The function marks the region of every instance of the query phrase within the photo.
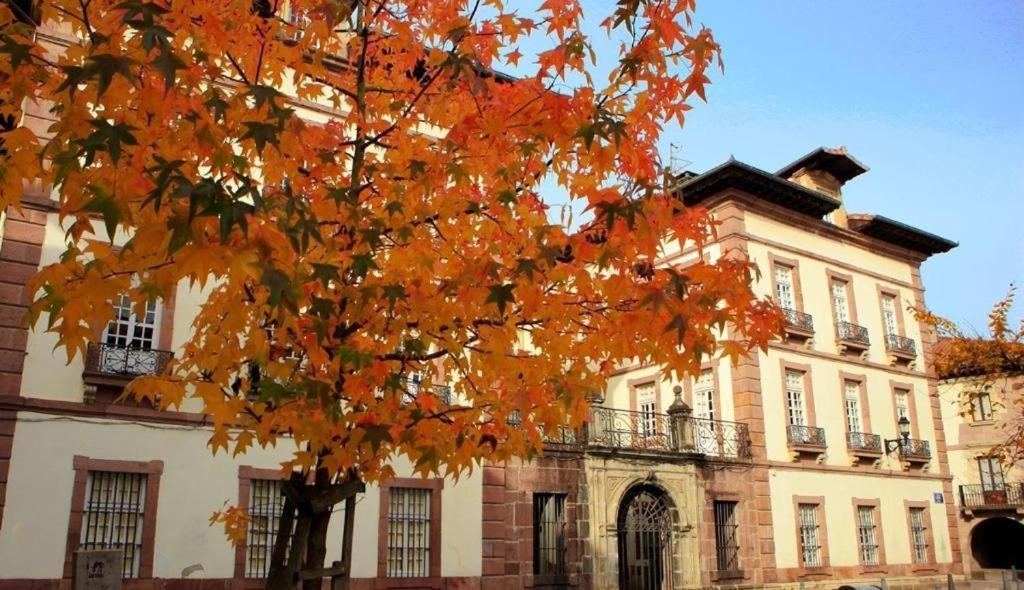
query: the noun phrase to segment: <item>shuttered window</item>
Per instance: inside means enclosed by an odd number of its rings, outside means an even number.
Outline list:
[[[802,562],[805,567],[822,567],[822,552],[818,508],[818,504],[799,504],[798,511]]]
[[[878,565],[878,550],[875,513],[875,508],[872,506],[862,505],[857,507],[857,528],[861,562],[864,565]]]

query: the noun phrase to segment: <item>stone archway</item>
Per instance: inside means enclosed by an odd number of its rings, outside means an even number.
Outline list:
[[[617,515],[619,583],[620,590],[666,590],[672,587],[671,575],[673,554],[672,547],[673,516],[668,495],[662,488],[647,483],[634,486],[627,491],[620,504]]]
[[[1002,517],[993,517],[979,523],[971,530],[970,545],[973,558],[982,568],[1007,569],[1014,567],[1024,570],[1024,524],[1013,519]]]

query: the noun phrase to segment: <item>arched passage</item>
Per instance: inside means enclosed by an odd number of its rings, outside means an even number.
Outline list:
[[[976,525],[972,530],[970,543],[972,556],[982,568],[1008,569],[1012,567],[1024,570],[1024,524],[1009,518],[997,517],[987,519]]]
[[[633,486],[624,496],[618,510],[617,520],[619,572],[620,590],[663,590],[671,587],[672,553],[672,528],[673,518],[667,493],[659,487],[649,484]]]

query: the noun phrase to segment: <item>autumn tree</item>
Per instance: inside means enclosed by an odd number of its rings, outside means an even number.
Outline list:
[[[961,414],[968,415],[972,413],[982,393],[989,399],[994,389],[1004,390],[999,400],[1003,417],[1000,421],[1000,426],[1005,434],[1004,440],[989,452],[1000,459],[1008,466],[1024,464],[1024,390],[1014,388],[1008,381],[1015,379],[1024,384],[1024,318],[1015,325],[1011,317],[1016,296],[1016,287],[1011,285],[1008,294],[994,305],[988,315],[987,335],[964,327],[927,311],[916,310],[919,318],[936,328],[939,338],[932,364],[937,377],[952,384],[963,385],[958,402]]]
[[[0,7],[0,70],[6,78],[1,113],[15,118],[23,104],[41,104],[55,120],[43,138],[21,124],[0,135],[7,149],[0,165],[0,207],[18,206],[26,186],[52,186],[68,241],[59,262],[42,269],[30,285],[38,294],[29,318],[55,334],[70,356],[81,354],[112,316],[111,301],[126,293],[138,309],[187,282],[207,295],[187,340],[164,373],[134,380],[128,393],[169,410],[195,398],[211,420],[213,452],[244,453],[255,445],[294,444],[294,456],[282,466],[286,511],[273,554],[270,587],[287,588],[298,572],[323,566],[330,507],[345,501],[349,509],[364,484],[393,476],[395,459],[405,457],[423,474],[458,475],[487,460],[531,457],[542,451],[542,435],[586,419],[588,394],[602,389],[615,366],[626,361],[661,365],[676,378],[699,367],[702,356],[720,349],[733,356],[765,343],[778,327],[777,314],[750,291],[754,270],[748,261],[728,255],[675,269],[659,263],[667,248],[704,248],[716,227],[705,211],[682,207],[659,163],[656,145],[666,125],[681,125],[692,98],[703,98],[708,72],[720,58],[710,30],[692,25],[693,0],[619,0],[596,32],[586,29],[580,0],[548,0],[520,14],[501,0],[247,0],[47,0],[37,7],[46,36]],[[539,190],[550,178],[590,216],[584,232],[550,221],[551,198]],[[528,74],[516,79],[496,72],[519,62],[525,40],[533,46]],[[230,509],[220,516],[232,536],[244,535],[245,517]],[[617,55],[598,55],[590,37],[597,33],[619,42]],[[297,114],[300,105],[315,105],[325,117],[312,121]],[[442,382],[453,386],[453,397],[437,394]]]

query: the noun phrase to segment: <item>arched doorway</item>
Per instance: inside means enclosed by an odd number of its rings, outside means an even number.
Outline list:
[[[1001,517],[987,519],[977,524],[972,530],[970,543],[972,556],[982,568],[1007,569],[1014,567],[1024,570],[1024,524],[1009,518]]]
[[[617,521],[620,590],[666,590],[671,588],[672,552],[672,515],[666,492],[658,487],[643,483],[629,490],[620,504]]]

